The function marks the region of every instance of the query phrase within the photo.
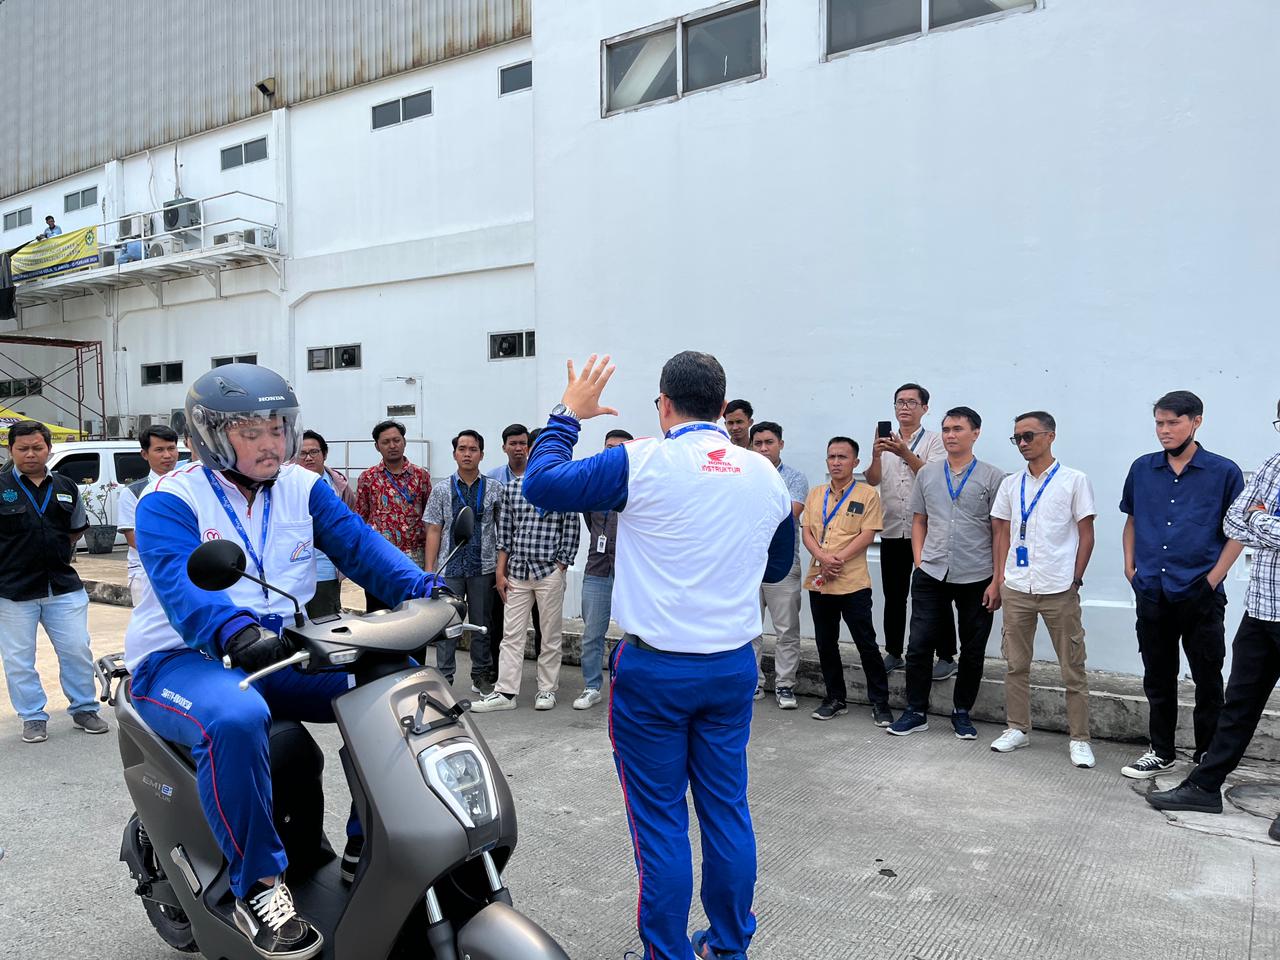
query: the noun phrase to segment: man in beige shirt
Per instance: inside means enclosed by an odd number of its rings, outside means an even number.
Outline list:
[[[889,707],[887,675],[876,642],[872,613],[872,590],[865,552],[883,525],[879,496],[869,484],[858,483],[852,474],[858,463],[858,444],[848,437],[836,436],[827,445],[828,484],[812,488],[806,499],[800,522],[804,543],[812,558],[804,586],[808,590],[818,651],[826,690],[824,701],[812,715],[817,720],[828,720],[847,712],[845,679],[838,646],[841,618],[848,626],[859,652],[872,706],[873,723],[884,728],[894,721]]]
[[[880,535],[880,567],[884,604],[883,618],[885,654],[883,663],[887,672],[902,668],[907,619],[906,614],[914,563],[911,537],[913,514],[911,506],[917,472],[926,464],[943,460],[947,456],[939,433],[923,429],[922,420],[928,409],[930,392],[917,383],[905,383],[894,394],[895,416],[900,429],[886,438],[877,436],[866,475],[867,483],[877,487],[884,514],[884,528]],[[942,631],[937,644],[938,661],[933,665],[933,680],[942,680],[954,675],[956,647],[954,631]]]

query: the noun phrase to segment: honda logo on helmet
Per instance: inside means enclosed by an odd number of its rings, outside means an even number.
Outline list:
[[[275,401],[283,401],[287,398],[281,395],[276,396],[269,396],[259,397],[257,402],[261,403]]]

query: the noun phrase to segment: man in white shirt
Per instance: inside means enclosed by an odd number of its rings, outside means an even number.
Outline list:
[[[797,535],[792,568],[785,578],[776,584],[761,584],[761,605],[768,610],[773,625],[776,643],[774,653],[775,677],[775,698],[780,709],[791,710],[798,706],[793,690],[800,657],[801,568],[799,558],[799,516],[803,512],[809,489],[807,478],[798,470],[782,462],[781,455],[785,445],[781,425],[771,421],[763,421],[750,427],[751,446],[773,464],[786,485],[791,498],[792,513]],[[757,687],[755,699],[764,699],[764,676],[760,666],[763,650],[763,637],[753,640],[757,665]]]
[[[150,468],[149,476],[126,486],[119,495],[117,506],[117,526],[128,543],[127,566],[128,582],[134,607],[140,605],[146,585],[146,575],[139,557],[134,530],[136,509],[139,499],[154,486],[155,481],[175,468],[178,458],[178,435],[173,429],[162,425],[152,425],[144,429],[139,437],[142,458]]]
[[[1043,618],[1059,661],[1066,697],[1072,764],[1087,768],[1095,763],[1089,740],[1088,687],[1085,671],[1086,655],[1079,594],[1094,545],[1094,493],[1086,475],[1059,463],[1051,452],[1057,429],[1054,417],[1043,411],[1031,411],[1016,418],[1012,440],[1028,464],[1026,469],[1004,479],[991,510],[996,558],[1005,557],[1001,581],[1004,651],[1008,666],[1005,684],[1008,729],[992,744],[992,750],[1004,753],[1028,745],[1030,728],[1030,668],[1038,616]]]
[[[922,420],[928,410],[930,392],[917,383],[905,383],[894,394],[895,417],[899,425],[899,431],[886,437],[877,436],[865,475],[866,482],[878,489],[885,527],[880,535],[879,556],[884,605],[883,623],[885,642],[884,666],[888,672],[905,667],[904,642],[907,620],[906,612],[914,566],[912,542],[912,501],[917,473],[927,463],[940,462],[947,455],[939,433],[923,429]],[[955,675],[956,644],[954,630],[949,635],[944,631],[937,639],[938,662],[933,666],[933,680],[943,680]]]

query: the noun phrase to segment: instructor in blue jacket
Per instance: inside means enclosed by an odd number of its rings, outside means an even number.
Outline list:
[[[775,468],[761,454],[734,446],[717,423],[725,408],[726,374],[714,356],[686,350],[663,365],[656,404],[663,437],[636,440],[580,461],[571,460],[581,421],[617,411],[600,405],[600,395],[615,369],[593,354],[578,377],[570,360],[567,387],[530,456],[524,480],[525,497],[546,511],[618,511],[613,615],[625,632],[611,659],[610,733],[639,875],[637,922],[646,960],[687,960],[691,958],[744,959],[756,922],[751,910],[756,874],[756,847],[747,800],[747,747],[757,677],[752,640],[761,633],[760,583],[780,581],[791,568],[794,537],[789,493]],[[686,798],[691,788],[704,846],[701,897],[711,927],[686,939],[693,884]]]

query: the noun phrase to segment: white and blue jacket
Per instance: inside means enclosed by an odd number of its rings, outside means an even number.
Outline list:
[[[135,528],[138,551],[152,588],[132,615],[125,637],[125,664],[132,673],[150,653],[189,647],[220,658],[225,640],[255,621],[275,630],[294,613],[290,600],[244,579],[221,593],[204,592],[191,582],[186,571],[187,558],[204,541],[226,538],[245,546],[213,485],[224,493],[254,550],[246,550],[248,571],[306,603],[315,594],[317,549],[333,559],[349,577],[392,603],[428,595],[428,576],[353,513],[315,473],[293,464],[284,465],[272,486],[258,493],[251,508],[239,488],[221,475],[196,463],[160,477],[138,504]],[[262,559],[263,570],[257,570],[252,551]]]
[[[535,506],[552,511],[619,511],[611,614],[625,631],[662,650],[689,653],[713,653],[735,649],[759,636],[762,628],[759,594],[760,583],[781,581],[792,568],[795,532],[791,519],[791,497],[776,468],[762,455],[733,445],[715,423],[681,423],[663,439],[638,439],[577,462],[570,459],[580,429],[576,419],[552,416],[533,450],[524,478],[524,495]]]

